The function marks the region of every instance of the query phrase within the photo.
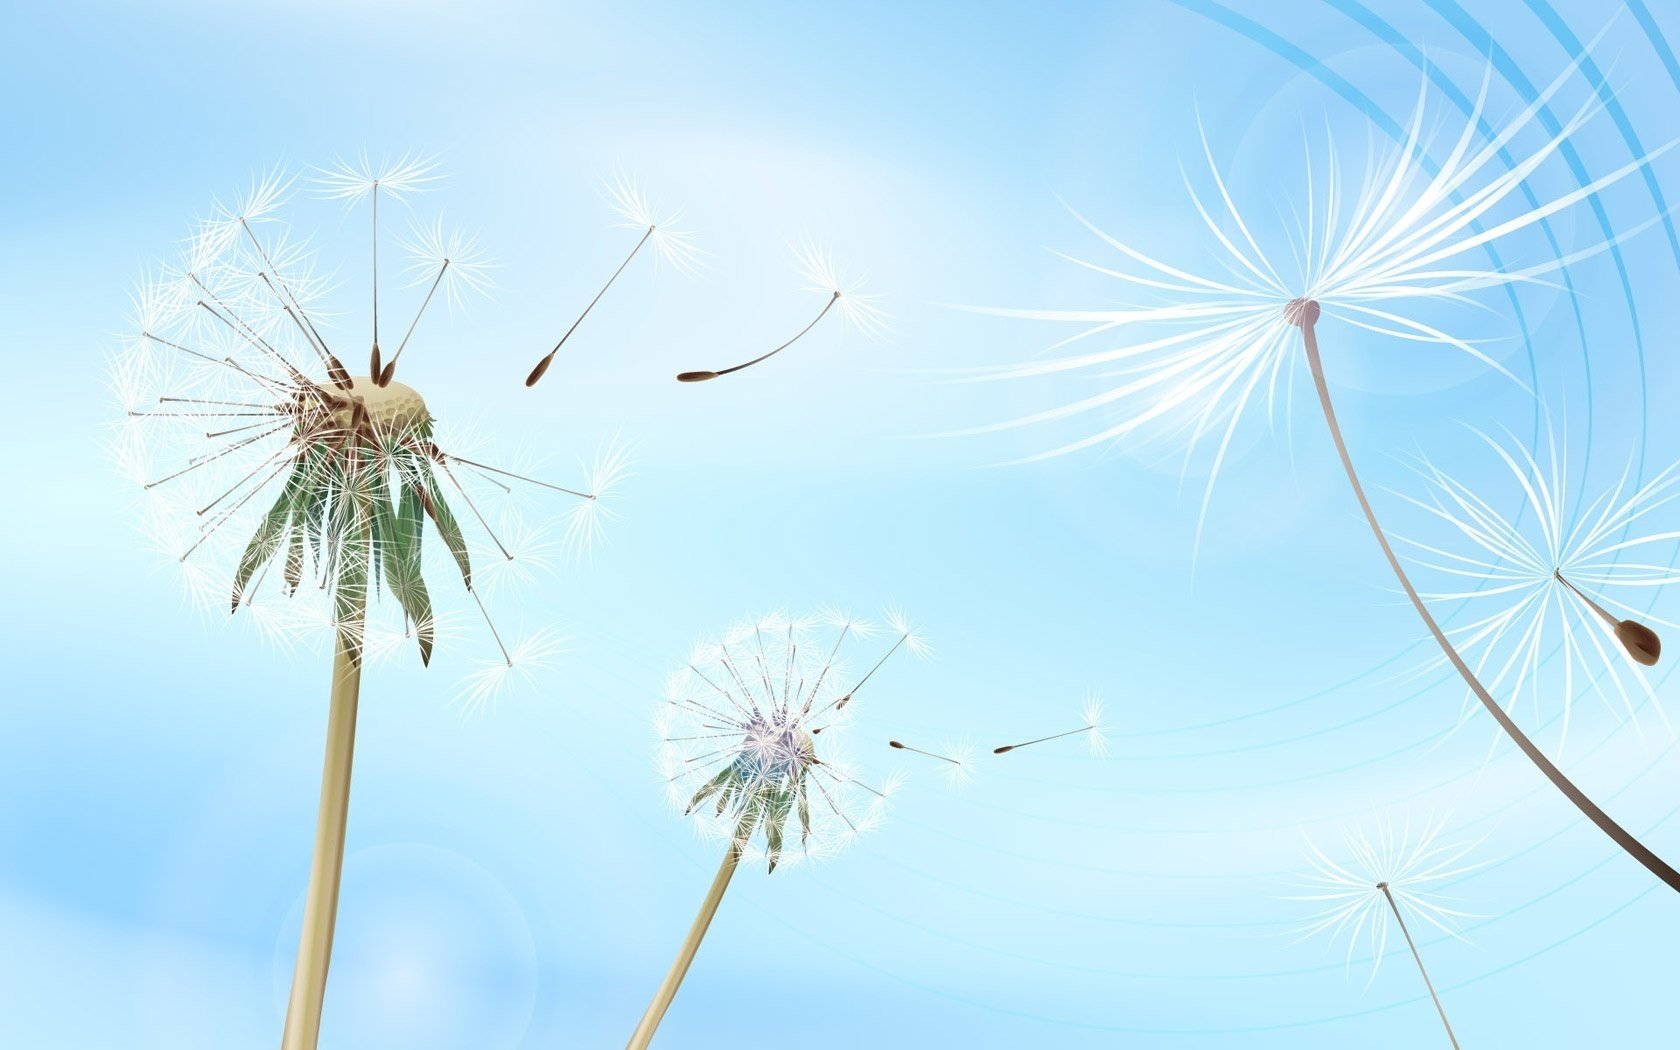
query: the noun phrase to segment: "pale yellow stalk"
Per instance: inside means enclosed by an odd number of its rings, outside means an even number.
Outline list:
[[[676,958],[627,1044],[627,1050],[646,1050],[685,976],[717,910],[742,854],[742,843],[733,841],[703,901],[698,914]]]

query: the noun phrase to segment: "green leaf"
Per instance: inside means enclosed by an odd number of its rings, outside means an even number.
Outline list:
[[[725,768],[698,790],[692,798],[685,812],[691,812],[702,802],[723,788],[724,783],[734,774],[734,770],[732,766]]]
[[[465,539],[459,523],[443,498],[434,474],[428,469],[423,472],[418,493],[426,513],[431,517],[440,535],[450,550],[460,570],[464,583],[470,591],[472,585],[470,560]]]
[[[288,552],[283,577],[288,595],[294,595],[301,582],[303,565],[304,529],[293,521],[293,525],[288,531]],[[303,501],[301,493],[297,502],[300,507]]]
[[[434,642],[433,612],[427,589],[420,571],[419,548],[420,522],[402,507],[394,509],[388,499],[376,495],[373,499],[375,534],[383,570],[391,591],[415,626],[423,663],[428,665]],[[405,501],[411,498],[405,489]],[[412,497],[417,509],[418,497]]]
[[[278,552],[286,528],[292,516],[297,496],[307,472],[307,465],[301,463],[294,466],[279,496],[266,515],[243,553],[235,573],[230,612],[236,612],[240,604],[246,587],[257,570],[267,563]]]
[[[785,788],[771,793],[765,824],[768,860],[768,871],[774,872],[782,849],[784,825],[793,803],[793,795],[791,790]]]

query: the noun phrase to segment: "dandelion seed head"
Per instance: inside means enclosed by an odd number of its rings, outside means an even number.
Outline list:
[[[848,278],[831,251],[817,242],[808,239],[800,242],[793,250],[796,266],[811,290],[838,297],[836,306],[849,324],[868,339],[879,341],[887,334],[890,319],[881,308],[879,296],[864,292],[864,277]]]
[[[844,751],[845,710],[864,684],[845,664],[846,654],[863,640],[823,615],[795,616],[777,612],[737,622],[721,635],[697,645],[688,664],[667,677],[665,699],[655,720],[660,739],[657,761],[671,804],[685,813],[705,838],[733,841],[749,859],[764,859],[770,868],[833,855],[884,817],[887,800],[901,783],[896,775],[878,783],[859,773]]]
[[[365,152],[353,161],[339,158],[325,168],[316,168],[314,181],[318,194],[324,198],[342,200],[353,204],[372,194],[377,187],[383,197],[404,202],[412,195],[430,188],[442,177],[436,173],[436,160],[414,152],[373,164]]]
[[[1311,871],[1304,879],[1305,892],[1288,899],[1306,902],[1318,908],[1302,923],[1299,940],[1325,935],[1333,942],[1347,939],[1347,965],[1362,946],[1370,951],[1373,979],[1387,949],[1391,910],[1389,896],[1403,916],[1462,939],[1458,923],[1473,916],[1454,907],[1459,901],[1440,892],[1444,886],[1483,866],[1466,859],[1481,843],[1448,843],[1441,840],[1446,818],[1433,817],[1415,824],[1409,816],[1399,824],[1381,815],[1366,826],[1349,829],[1334,856],[1308,840],[1306,845]]]
[[[399,246],[409,254],[411,260],[406,270],[410,286],[438,284],[452,309],[461,309],[467,294],[483,295],[494,289],[488,273],[495,265],[480,245],[476,235],[457,228],[445,228],[442,217],[437,217],[429,223],[417,223],[412,226],[408,237]]]
[[[535,687],[542,681],[542,673],[552,669],[558,657],[567,651],[567,638],[561,630],[552,626],[539,629],[520,638],[511,645],[505,658],[484,658],[464,679],[454,701],[465,717],[473,717],[494,711],[498,704],[514,689]]]
[[[1106,757],[1109,749],[1107,738],[1102,726],[1103,706],[1101,698],[1094,693],[1087,696],[1082,708],[1081,717],[1087,728],[1087,743],[1093,755],[1099,758]]]
[[[1192,453],[1211,447],[1204,512],[1241,420],[1257,405],[1270,417],[1285,403],[1303,342],[1298,327],[1314,303],[1328,322],[1384,336],[1397,345],[1450,347],[1517,381],[1481,348],[1432,319],[1442,309],[1474,305],[1475,293],[1534,282],[1612,246],[1631,232],[1528,265],[1493,265],[1491,252],[1646,166],[1674,144],[1666,145],[1582,186],[1529,203],[1520,196],[1530,176],[1558,154],[1597,107],[1590,102],[1555,134],[1538,126],[1547,104],[1574,75],[1577,61],[1510,120],[1494,125],[1486,111],[1486,86],[1454,136],[1437,141],[1425,128],[1429,97],[1423,93],[1398,145],[1349,161],[1331,144],[1319,159],[1305,158],[1306,194],[1293,208],[1300,225],[1275,234],[1242,209],[1203,136],[1206,175],[1185,188],[1220,266],[1209,274],[1149,253],[1074,215],[1107,249],[1102,257],[1069,261],[1121,285],[1137,303],[1087,309],[985,311],[1078,326],[1042,360],[996,370],[995,378],[1016,379],[1075,373],[1106,377],[1105,388],[1059,406],[969,431],[973,434],[1055,423],[1084,431],[1030,459],[1042,459],[1154,434]],[[1521,153],[1517,144],[1537,134],[1541,144]]]
[[[554,545],[514,517],[496,513],[488,493],[535,480],[506,478],[491,486],[489,463],[465,476],[420,392],[404,384],[333,372],[338,338],[319,299],[327,289],[308,239],[297,236],[281,217],[291,179],[272,171],[193,229],[176,254],[141,281],[134,298],[132,328],[109,367],[107,382],[123,413],[109,447],[115,467],[136,486],[133,516],[150,546],[182,581],[191,604],[209,617],[250,621],[263,638],[285,647],[336,640],[370,662],[406,652],[430,661],[434,648],[461,638],[462,609],[484,622],[477,637],[508,671],[476,674],[468,688],[469,706],[482,707],[511,681],[526,680],[547,661],[544,633],[506,647],[473,576],[505,553],[497,528],[507,529],[516,568],[499,579],[494,569],[485,574],[484,591],[510,592]],[[417,188],[428,176],[406,161],[386,171],[395,196]],[[469,279],[478,249],[436,233],[451,259],[464,258]]]
[[[1677,626],[1647,613],[1639,603],[1680,576],[1667,562],[1676,532],[1656,520],[1680,495],[1680,463],[1636,483],[1630,466],[1607,488],[1583,502],[1570,489],[1566,450],[1552,437],[1540,456],[1513,440],[1501,442],[1478,432],[1516,499],[1488,496],[1424,458],[1416,466],[1426,488],[1422,498],[1406,497],[1442,535],[1397,538],[1416,567],[1442,582],[1424,595],[1427,601],[1464,608],[1446,633],[1489,691],[1539,712],[1561,707],[1559,747],[1566,743],[1575,697],[1589,691],[1615,713],[1637,721],[1642,703],[1664,716],[1654,687],[1617,634],[1618,621],[1650,622],[1671,629]]]
[[[680,228],[681,212],[659,213],[651,204],[645,188],[621,173],[603,185],[608,206],[621,218],[619,226],[642,231],[651,231],[648,236],[659,260],[670,265],[685,276],[693,276],[698,272],[704,254],[696,245],[692,234]]]

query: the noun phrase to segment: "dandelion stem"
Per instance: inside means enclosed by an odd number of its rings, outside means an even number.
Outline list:
[[[1415,943],[1386,881],[1378,884],[1396,919],[1403,935],[1413,955],[1454,1050],[1459,1050],[1459,1045]]]
[[[681,946],[676,958],[627,1044],[627,1050],[646,1050],[680,986],[707,931],[741,858],[744,844],[738,840],[733,840],[703,901],[687,937]]]
[[[558,341],[553,349],[533,368],[526,381],[526,387],[534,386],[543,376],[554,358],[566,342],[652,236],[657,228],[650,224],[642,237],[600,290]]]
[[[352,633],[339,631],[333,668],[326,748],[316,834],[302,927],[281,1050],[314,1050],[317,1044],[335,923],[344,850],[361,669],[359,627]]]
[[[721,370],[713,371],[700,370],[680,373],[676,378],[681,382],[698,382],[712,379],[748,368],[773,356],[792,345],[814,328],[841,297],[841,291],[834,291],[822,310],[803,328],[790,339],[766,353],[753,359]]]
[[[1674,890],[1680,893],[1680,873],[1636,839],[1589,798],[1527,737],[1489,693],[1446,636],[1413,585],[1393,549],[1367,497],[1347,449],[1337,418],[1324,373],[1314,326],[1320,313],[1317,302],[1292,302],[1287,318],[1301,328],[1304,346],[1323,413],[1347,477],[1373,535],[1414,608],[1445,655],[1489,714],[1537,768],[1585,815],[1626,852]]]

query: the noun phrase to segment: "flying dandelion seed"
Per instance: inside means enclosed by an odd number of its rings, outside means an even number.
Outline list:
[[[1657,562],[1651,548],[1675,542],[1674,530],[1650,531],[1647,518],[1680,496],[1680,465],[1672,466],[1642,484],[1634,484],[1630,469],[1577,515],[1570,515],[1562,455],[1552,442],[1544,465],[1525,447],[1507,448],[1479,433],[1523,495],[1516,514],[1503,514],[1472,489],[1425,460],[1419,467],[1429,490],[1427,500],[1409,500],[1446,525],[1451,539],[1434,545],[1402,537],[1416,565],[1453,579],[1453,589],[1424,594],[1429,601],[1465,602],[1471,619],[1448,633],[1489,688],[1510,697],[1507,710],[1525,699],[1538,711],[1551,686],[1541,668],[1554,652],[1561,653],[1563,718],[1558,747],[1566,740],[1577,682],[1584,680],[1604,701],[1637,719],[1636,698],[1648,701],[1661,717],[1662,706],[1640,667],[1654,666],[1661,654],[1661,638],[1641,620],[1652,619],[1618,596],[1680,582],[1680,572]]]
[[[831,856],[880,823],[897,779],[871,785],[847,761],[835,731],[844,726],[853,702],[895,652],[925,649],[902,615],[889,616],[896,638],[862,675],[853,675],[842,662],[843,648],[868,634],[868,627],[845,617],[826,613],[798,619],[775,615],[743,623],[697,648],[686,665],[671,676],[655,723],[660,736],[659,765],[671,803],[692,820],[705,838],[727,841],[725,857],[677,957],[630,1040],[632,1050],[648,1046],[683,979],[740,861],[764,859],[772,873],[779,864]]]
[[[862,293],[862,279],[848,280],[842,275],[832,256],[816,244],[806,241],[794,252],[800,273],[810,282],[810,290],[824,293],[829,297],[814,318],[788,340],[769,351],[743,363],[718,370],[684,371],[677,376],[678,381],[688,383],[707,381],[756,365],[778,354],[800,340],[836,307],[848,324],[870,339],[879,339],[886,331],[887,318],[879,306],[879,297]]]
[[[1018,743],[993,748],[993,754],[1003,754],[1030,746],[1083,734],[1093,755],[1100,758],[1106,756],[1108,749],[1106,736],[1102,729],[1102,706],[1099,698],[1090,696],[1081,711],[1082,725],[1078,728]]]
[[[1388,821],[1378,821],[1373,835],[1361,829],[1346,835],[1347,862],[1334,861],[1309,840],[1309,859],[1315,871],[1306,878],[1312,893],[1289,898],[1318,904],[1323,908],[1308,919],[1300,939],[1327,934],[1332,940],[1348,939],[1347,963],[1351,967],[1354,951],[1363,943],[1371,952],[1373,979],[1387,949],[1390,914],[1400,928],[1454,1049],[1459,1045],[1406,922],[1407,914],[1462,941],[1455,922],[1471,916],[1448,906],[1456,902],[1440,895],[1437,887],[1477,869],[1482,864],[1463,862],[1478,844],[1444,844],[1439,841],[1445,819],[1427,821],[1414,839],[1409,818],[1398,831]]]
[[[948,786],[955,788],[965,786],[973,781],[973,760],[976,750],[970,741],[962,739],[947,744],[943,752],[935,752],[905,744],[897,740],[887,741],[891,748],[919,755],[944,763],[942,767]]]
[[[1540,146],[1502,170],[1497,164],[1578,69],[1578,59],[1516,116],[1480,140],[1491,69],[1468,119],[1439,164],[1432,161],[1424,127],[1427,80],[1399,149],[1371,167],[1355,195],[1332,146],[1326,173],[1314,185],[1309,157],[1305,215],[1293,251],[1298,273],[1289,281],[1254,234],[1202,140],[1218,202],[1211,211],[1191,187],[1192,204],[1224,257],[1226,275],[1208,278],[1160,261],[1085,223],[1124,259],[1114,266],[1079,264],[1163,298],[1161,305],[1119,309],[991,311],[1003,315],[1085,323],[1088,327],[1060,345],[1100,335],[1131,337],[1123,346],[1003,370],[1001,377],[1022,377],[1096,368],[1123,381],[1081,401],[983,430],[1046,422],[1103,410],[1119,411],[1123,418],[1082,439],[1042,454],[1053,456],[1126,437],[1157,421],[1178,419],[1192,450],[1209,434],[1219,434],[1197,531],[1239,422],[1262,388],[1270,408],[1285,365],[1293,367],[1297,332],[1342,467],[1371,531],[1420,618],[1480,703],[1545,776],[1610,838],[1678,893],[1680,874],[1604,813],[1528,739],[1465,663],[1413,587],[1368,500],[1343,438],[1321,361],[1316,331],[1321,316],[1400,340],[1450,346],[1505,374],[1510,374],[1470,343],[1393,305],[1470,304],[1472,292],[1537,280],[1610,247],[1658,220],[1580,251],[1525,267],[1479,267],[1477,254],[1594,196],[1680,144],[1674,141],[1568,192],[1526,207],[1517,192],[1595,113],[1598,100],[1590,100]]]
[[[534,386],[546,373],[557,354],[611,287],[645,246],[652,245],[656,257],[686,276],[693,276],[697,270],[701,254],[690,234],[679,229],[680,212],[659,219],[644,190],[621,175],[606,187],[609,207],[622,219],[618,226],[642,231],[642,236],[606,282],[553,347],[530,372],[525,382],[526,387]]]
[[[353,378],[329,344],[321,295],[325,289],[301,243],[292,241],[275,214],[288,197],[290,181],[273,174],[257,181],[244,198],[198,225],[180,260],[143,284],[136,305],[137,330],[113,366],[111,382],[126,412],[114,459],[143,492],[139,518],[153,545],[169,553],[201,606],[246,611],[265,631],[285,644],[326,635],[334,650],[322,794],[304,920],[282,1046],[306,1050],[317,1043],[337,903],[362,667],[368,660],[413,646],[427,665],[446,627],[427,580],[457,573],[495,645],[496,669],[469,677],[467,706],[483,707],[509,682],[527,677],[552,655],[544,634],[509,648],[489,615],[473,570],[487,561],[519,559],[490,523],[497,493],[528,485],[594,505],[596,493],[558,487],[447,451],[436,439],[434,418],[420,392],[391,378],[435,292],[451,297],[481,286],[483,262],[471,240],[423,226],[416,238],[429,278],[426,294],[389,361],[378,352],[377,292],[369,375]],[[322,175],[323,195],[348,200],[404,199],[432,178],[425,162],[407,160],[374,173],[342,164]]]

